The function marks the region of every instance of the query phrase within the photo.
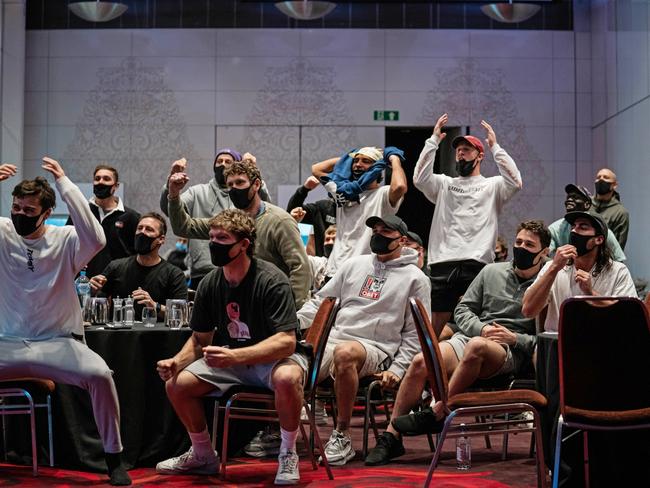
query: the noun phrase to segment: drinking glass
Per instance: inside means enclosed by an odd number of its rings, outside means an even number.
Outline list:
[[[105,325],[108,321],[108,312],[109,308],[108,303],[108,299],[100,297],[95,297],[91,299],[90,307],[91,311],[91,323],[94,325]]]
[[[183,309],[180,307],[171,305],[173,306],[166,311],[169,315],[169,319],[168,322],[170,329],[177,330],[181,328],[183,320]]]
[[[157,319],[157,313],[155,307],[142,307],[142,321],[144,327],[154,327],[156,323]]]

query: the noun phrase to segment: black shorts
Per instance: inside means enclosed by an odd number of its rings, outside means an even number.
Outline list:
[[[460,299],[476,276],[486,264],[475,260],[464,260],[462,261],[453,261],[434,264],[430,265],[429,270],[429,275],[431,282],[431,310],[434,312],[452,312]]]

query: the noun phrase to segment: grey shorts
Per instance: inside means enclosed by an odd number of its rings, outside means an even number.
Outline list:
[[[186,367],[185,370],[193,374],[202,381],[212,384],[220,391],[225,391],[229,388],[236,385],[241,385],[273,389],[272,380],[272,373],[275,367],[282,364],[293,362],[302,368],[303,372],[303,381],[308,369],[308,360],[306,355],[295,353],[287,358],[276,361],[272,363],[266,363],[251,365],[239,365],[226,368],[217,368],[209,366],[204,358],[200,358]]]
[[[378,372],[385,371],[390,365],[390,359],[386,353],[376,347],[361,341],[349,341],[335,340],[329,339],[322,358],[318,381],[319,382],[323,381],[328,375],[334,378],[334,361],[333,363],[334,350],[337,345],[347,342],[357,342],[363,346],[366,352],[366,359],[359,373],[359,378],[366,377]]]
[[[464,355],[464,349],[471,338],[465,335],[461,332],[456,332],[450,339],[446,341],[453,349],[459,361],[461,361]],[[490,378],[506,374],[514,373],[516,370],[515,358],[509,345],[505,344],[500,345],[506,350],[506,357],[505,361],[500,369],[492,375],[486,378]]]

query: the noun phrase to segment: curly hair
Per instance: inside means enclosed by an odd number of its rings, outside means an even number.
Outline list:
[[[224,178],[227,180],[228,177],[232,175],[246,175],[251,183],[252,184],[256,179],[261,181],[261,174],[257,166],[251,163],[247,162],[233,162],[228,168],[224,170]]]
[[[529,221],[524,221],[519,224],[516,231],[517,235],[521,230],[526,230],[534,234],[539,238],[541,245],[542,249],[549,247],[551,242],[551,236],[550,232],[542,220],[527,220]]]
[[[51,208],[54,208],[56,204],[56,196],[51,186],[45,178],[40,176],[32,180],[24,180],[14,187],[11,195],[18,198],[23,198],[29,196],[35,196],[39,199],[43,212]]]
[[[250,244],[247,250],[247,254],[252,258],[256,237],[255,220],[242,210],[236,209],[226,209],[210,219],[208,224],[212,228],[217,228],[222,229],[233,234],[240,240],[245,238],[249,240]]]

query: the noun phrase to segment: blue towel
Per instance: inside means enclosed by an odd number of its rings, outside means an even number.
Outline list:
[[[404,162],[404,155],[403,151],[395,147],[390,146],[384,149],[384,158],[377,161],[357,180],[352,180],[352,167],[353,159],[350,155],[356,152],[358,148],[352,150],[345,153],[335,165],[333,171],[327,176],[320,178],[324,184],[332,180],[336,185],[336,195],[333,197],[339,206],[346,201],[359,201],[359,197],[360,193],[366,190],[368,186],[378,179],[382,172],[387,166],[386,160],[392,155],[396,155]]]

